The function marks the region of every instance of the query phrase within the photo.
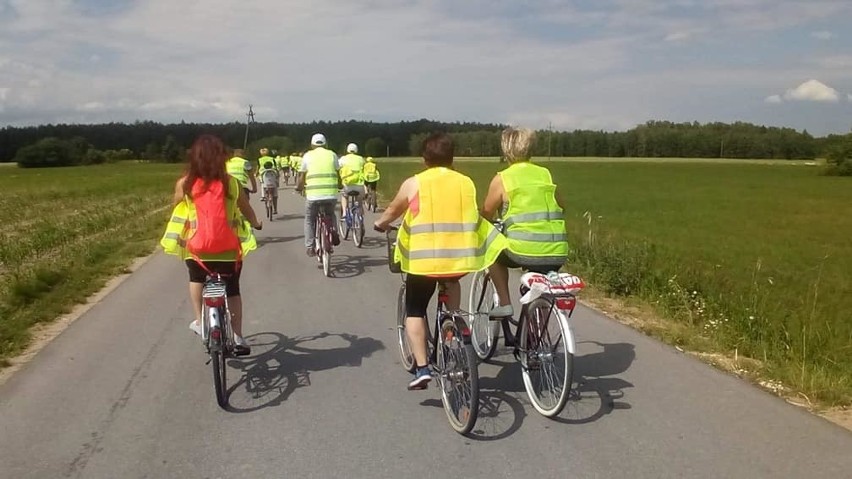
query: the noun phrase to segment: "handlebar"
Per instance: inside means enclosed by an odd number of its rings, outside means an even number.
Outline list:
[[[388,225],[386,229],[382,229],[380,228],[375,224],[374,223],[373,228],[373,229],[378,232],[385,233],[389,231],[395,231],[399,230],[399,226],[397,225]]]

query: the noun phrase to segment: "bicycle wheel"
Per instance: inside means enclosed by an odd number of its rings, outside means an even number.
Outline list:
[[[407,335],[406,324],[405,293],[405,284],[402,284],[399,289],[397,305],[397,331],[398,341],[401,363],[402,367],[409,373],[413,373],[415,369],[415,360],[409,342]]]
[[[356,246],[360,248],[362,245],[365,232],[364,226],[364,222],[363,215],[359,204],[354,210],[352,215],[353,235],[353,239]]]
[[[473,313],[471,329],[471,340],[473,348],[478,358],[483,361],[490,359],[496,351],[500,322],[488,320],[488,312],[496,305],[497,299],[494,287],[486,271],[479,271],[474,274],[471,285],[468,310]]]
[[[210,340],[211,346],[210,351],[213,374],[214,386],[218,405],[225,410],[228,406],[227,387],[227,367],[225,359],[226,343],[226,328],[221,326],[222,316],[221,310],[217,308],[210,308],[207,314],[215,314],[219,317],[215,321],[211,320],[209,324],[218,324],[210,330]]]
[[[330,263],[331,245],[330,230],[331,226],[328,221],[322,221],[322,232],[321,236],[322,246],[321,251],[323,272],[326,277],[330,277]]]
[[[573,371],[574,339],[567,317],[556,309],[552,299],[539,298],[530,303],[520,328],[519,343],[521,348],[520,357],[524,385],[531,402],[537,411],[546,417],[555,417],[562,411],[568,399],[572,384]]]
[[[271,221],[272,221],[273,217],[273,207],[272,198],[270,197],[265,198],[267,218]]]
[[[456,318],[446,327],[442,326],[438,336],[437,361],[437,368],[439,372],[439,383],[442,395],[442,402],[452,428],[460,434],[467,434],[473,428],[478,416],[479,394],[477,361],[473,348],[470,344],[466,344],[458,325],[463,319]]]

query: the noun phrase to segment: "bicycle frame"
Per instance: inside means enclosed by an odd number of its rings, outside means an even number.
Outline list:
[[[209,352],[223,350],[228,353],[232,347],[233,337],[230,319],[231,314],[227,297],[225,282],[221,274],[217,273],[208,277],[202,288],[202,341]],[[220,326],[220,332],[224,337],[211,337],[211,327]],[[219,324],[210,324],[216,322]]]

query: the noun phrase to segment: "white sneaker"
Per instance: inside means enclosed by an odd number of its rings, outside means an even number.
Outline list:
[[[514,314],[513,307],[510,303],[510,305],[499,306],[493,309],[489,313],[489,318],[497,319],[502,318],[512,317]]]
[[[202,334],[201,327],[200,323],[196,320],[197,321],[192,321],[189,325],[189,329],[199,336]]]

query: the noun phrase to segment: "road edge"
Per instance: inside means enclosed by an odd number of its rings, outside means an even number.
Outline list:
[[[73,323],[102,301],[113,291],[153,257],[157,254],[156,248],[150,254],[136,258],[125,268],[125,272],[109,278],[101,289],[87,297],[85,302],[75,305],[70,312],[62,315],[51,321],[37,324],[30,329],[32,338],[28,345],[21,353],[9,358],[10,366],[0,369],[0,387],[4,384],[16,373],[36,357],[40,351],[69,327]]]
[[[674,348],[679,352],[692,357],[716,369],[731,375],[744,382],[769,393],[791,405],[802,409],[833,424],[852,432],[852,409],[837,408],[822,410],[815,408],[811,403],[803,401],[799,398],[785,393],[784,388],[774,388],[771,383],[764,382],[761,377],[743,374],[731,366],[731,358],[718,354],[711,354],[688,350],[665,341],[643,330],[641,326],[646,323],[647,319],[642,318],[643,314],[634,314],[636,308],[632,308],[619,298],[608,297],[599,292],[591,291],[591,295],[578,300],[582,305],[599,313],[613,321],[626,326],[648,337]]]

